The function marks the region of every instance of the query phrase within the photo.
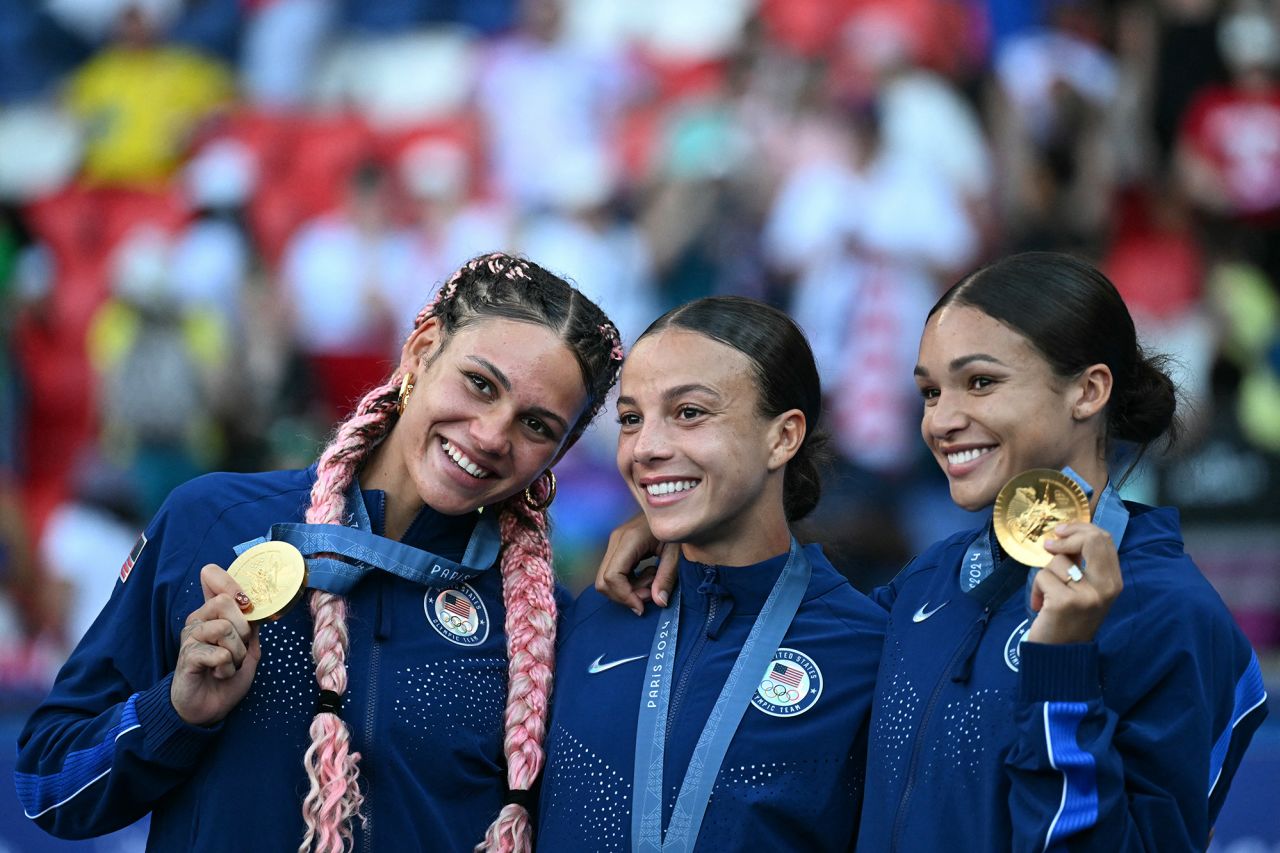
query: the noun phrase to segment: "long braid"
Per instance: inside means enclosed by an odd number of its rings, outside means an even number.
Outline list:
[[[310,725],[311,743],[303,757],[310,785],[302,806],[306,829],[299,852],[339,853],[352,843],[351,819],[358,814],[364,798],[358,786],[358,754],[350,751],[350,731],[340,716],[329,711],[319,711]],[[345,496],[361,462],[390,425],[398,390],[393,376],[392,382],[372,390],[360,403],[354,415],[340,426],[337,434],[321,455],[306,521],[315,524],[343,524],[348,514]],[[346,654],[348,647],[345,600],[340,596],[314,589],[308,598],[313,621],[312,653],[319,689],[343,696],[347,686]]]
[[[520,494],[506,501],[499,521],[504,547],[501,566],[508,658],[508,694],[505,715],[504,753],[507,761],[507,786],[510,791],[528,791],[536,780],[545,760],[544,744],[554,664],[556,623],[553,573],[546,512],[532,509]],[[532,848],[531,827],[526,805],[510,802],[503,807],[475,851],[495,853],[525,853]],[[540,478],[530,490],[542,489],[544,500],[548,485]]]
[[[553,573],[545,512],[532,509],[519,493],[503,503],[499,522],[502,544],[501,570],[509,664],[509,681],[504,743],[509,791],[529,791],[541,770],[554,659],[556,616]],[[480,316],[498,316],[543,323],[560,333],[580,363],[590,405],[570,435],[574,440],[600,407],[620,368],[623,355],[618,331],[595,305],[545,270],[518,257],[497,253],[475,258],[456,271],[415,319],[415,328],[436,316],[446,334]],[[358,754],[350,751],[350,733],[338,714],[320,710],[311,724],[311,745],[304,756],[311,787],[302,806],[307,829],[298,853],[341,853],[353,840],[351,821],[364,801],[358,785]],[[386,384],[370,392],[322,453],[306,521],[342,525],[346,517],[345,495],[363,461],[395,421],[399,371]],[[313,621],[313,654],[319,687],[340,697],[346,690],[346,601],[339,596],[314,590],[309,598]],[[508,804],[501,811],[477,849],[521,853],[532,848],[529,815],[524,805]],[[549,485],[540,479],[530,488],[546,498]]]

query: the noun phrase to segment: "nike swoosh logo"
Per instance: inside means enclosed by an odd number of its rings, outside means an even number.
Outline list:
[[[627,663],[632,662],[646,658],[646,655],[640,655],[616,660],[606,663],[602,663],[603,655],[601,655],[588,666],[588,674],[597,674]]]
[[[917,623],[925,621],[949,603],[949,599],[931,610],[925,610],[928,606],[928,602],[921,606],[912,617],[913,622]]]

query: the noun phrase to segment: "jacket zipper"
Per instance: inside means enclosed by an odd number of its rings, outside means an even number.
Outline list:
[[[694,664],[707,643],[707,632],[716,615],[718,603],[716,596],[712,595],[708,597],[708,604],[703,623],[696,643],[689,656],[685,661],[679,681],[669,704],[665,735],[669,739],[677,716],[678,710],[694,669]]]
[[[899,849],[902,834],[905,829],[907,810],[913,791],[923,745],[922,733],[926,731],[943,688],[951,679],[957,660],[969,643],[969,631],[967,632],[960,644],[956,647],[946,665],[942,668],[928,703],[915,732],[911,760],[908,766],[907,780],[900,798],[892,836],[890,850],[895,851]],[[988,604],[970,632],[976,627],[984,629],[993,611]],[[980,633],[978,643],[982,642]]]
[[[368,691],[366,707],[364,739],[367,751],[375,742],[376,706],[381,642],[373,637],[368,674]],[[365,790],[363,804],[361,809],[363,837],[361,847],[364,853],[373,853],[373,834],[372,787],[368,786]]]

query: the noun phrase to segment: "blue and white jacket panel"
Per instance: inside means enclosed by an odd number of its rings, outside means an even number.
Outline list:
[[[885,614],[832,568],[817,546],[807,546],[813,572],[802,603],[770,667],[779,665],[795,689],[766,700],[762,678],[720,768],[695,848],[704,851],[750,849],[822,851],[850,849],[856,824],[871,694],[882,641]],[[633,768],[638,715],[655,628],[668,612],[649,606],[641,619],[589,589],[576,601],[561,638],[538,826],[539,850],[630,851]],[[755,566],[715,568],[680,562],[681,620],[673,672],[664,761],[664,828],[669,818],[695,744],[754,620],[785,562],[785,555]]]
[[[302,761],[318,691],[311,659],[311,618],[305,603],[261,627],[262,658],[247,696],[220,725],[208,728],[188,726],[177,716],[168,696],[185,618],[203,602],[198,573],[204,564],[230,565],[235,545],[266,533],[271,523],[303,520],[314,470],[247,475],[206,475],[175,490],[145,532],[147,542],[95,623],[68,660],[49,695],[21,733],[15,781],[26,813],[45,829],[66,838],[109,833],[152,811],[151,850],[241,851],[249,838],[256,849],[293,850],[303,837],[300,803],[308,788]],[[347,595],[350,679],[341,712],[359,754],[366,823],[355,821],[356,849],[471,849],[501,806],[505,777],[502,743],[507,667],[500,575],[495,567],[461,588],[479,626],[466,637],[448,629],[431,603],[443,593],[383,572],[371,572]],[[474,522],[472,518],[451,518],[423,509],[403,541],[460,560]],[[380,532],[383,517],[381,492],[365,492],[374,532]]]
[[[981,605],[958,585],[967,547],[979,531],[961,533],[927,550],[876,596],[891,612],[873,719],[859,849],[870,851],[1198,850],[1204,848],[1241,755],[1265,714],[1265,698],[1257,658],[1220,599],[1184,551],[1176,510],[1128,504],[1131,520],[1118,550],[1124,586],[1093,643],[1061,646],[1021,642],[1033,617],[1022,587],[983,622]],[[975,630],[981,634],[967,681],[957,670]]]

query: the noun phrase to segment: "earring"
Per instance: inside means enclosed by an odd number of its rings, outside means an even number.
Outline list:
[[[399,415],[403,415],[409,396],[412,392],[414,387],[413,376],[411,373],[406,373],[402,379],[397,401],[397,411]]]
[[[556,477],[552,471],[546,469],[524,492],[524,499],[529,508],[536,512],[544,511],[553,503],[557,490]],[[542,501],[538,501],[533,494],[533,488],[539,482],[545,480],[546,495]]]

